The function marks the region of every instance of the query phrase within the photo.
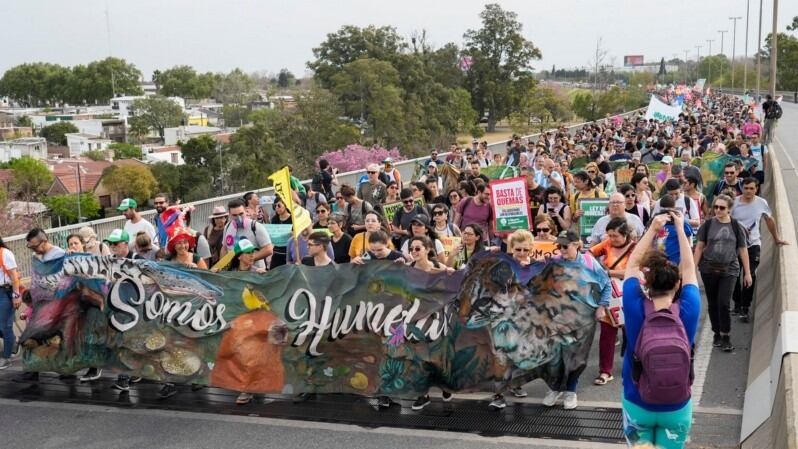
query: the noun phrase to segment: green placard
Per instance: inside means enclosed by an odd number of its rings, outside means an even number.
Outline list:
[[[394,217],[398,210],[403,207],[403,202],[396,202],[394,203],[384,204],[382,207],[384,215],[389,223],[392,222]],[[420,197],[415,199],[415,204],[419,206],[424,206],[424,199]]]
[[[609,199],[605,198],[600,198],[596,199],[578,199],[578,208],[583,211],[583,215],[579,218],[579,224],[580,236],[585,237],[590,236],[596,222],[602,217],[606,215]]]
[[[270,237],[271,241],[274,246],[282,247],[287,246],[287,243],[291,236],[292,226],[291,224],[265,224],[264,226]]]

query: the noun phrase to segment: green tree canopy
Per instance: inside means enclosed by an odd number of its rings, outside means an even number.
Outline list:
[[[13,189],[22,194],[26,201],[33,201],[41,197],[51,185],[53,181],[53,176],[46,164],[36,159],[25,156],[11,161],[10,165],[13,170],[11,185]]]
[[[177,103],[170,99],[163,96],[154,96],[135,100],[132,105],[134,116],[130,119],[131,123],[131,127],[143,128],[144,127],[156,130],[162,139],[164,136],[164,129],[168,127],[175,127],[180,125],[183,118],[183,110]]]
[[[225,104],[231,103],[234,104],[244,104],[251,100],[254,96],[254,82],[251,77],[238,68],[225,75],[220,75],[215,85],[215,96],[217,100]]]
[[[468,73],[467,82],[471,92],[474,109],[481,114],[487,111],[488,117],[488,131],[494,131],[497,121],[505,117],[517,109],[519,98],[513,95],[514,85],[527,83],[532,77],[531,70],[531,61],[542,58],[540,50],[524,38],[522,32],[522,25],[517,19],[517,14],[504,10],[497,4],[488,4],[480,15],[482,22],[482,28],[478,30],[469,30],[464,34],[465,44],[464,54],[472,58],[473,62]]]
[[[144,155],[142,149],[138,146],[126,143],[114,143],[109,145],[109,149],[113,152],[113,160],[126,159],[135,159],[144,160]]]
[[[78,194],[66,194],[64,195],[49,195],[42,201],[50,210],[53,216],[60,217],[64,225],[79,222],[78,207]],[[99,202],[93,193],[84,193],[79,196],[80,200],[80,216],[86,219],[92,219],[99,216],[100,208]]]
[[[94,161],[101,161],[106,160],[108,155],[106,151],[98,150],[90,150],[82,153],[82,156]]]
[[[51,125],[41,128],[39,135],[45,138],[48,142],[59,145],[66,145],[67,143],[66,134],[71,133],[78,133],[79,131],[77,127],[71,122],[60,121]]]
[[[134,198],[139,204],[145,204],[157,190],[158,183],[149,168],[146,166],[138,165],[127,165],[121,166],[113,165],[105,169],[103,173],[104,182],[109,191],[121,197],[128,198]]]
[[[186,65],[172,67],[163,71],[159,71],[154,77],[159,88],[159,94],[169,97],[174,96],[198,99],[211,97],[215,91],[217,79],[221,76],[209,72],[202,74],[198,74],[194,68]]]

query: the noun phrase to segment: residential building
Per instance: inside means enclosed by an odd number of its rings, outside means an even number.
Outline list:
[[[203,135],[214,135],[220,132],[222,130],[218,127],[196,126],[178,126],[180,127],[169,128],[165,128],[164,133],[164,145],[168,146],[171,145],[175,145],[179,142],[185,142],[194,137],[197,137]]]
[[[45,138],[39,137],[27,137],[13,140],[0,142],[0,162],[7,162],[13,159],[17,159],[25,156],[40,160],[46,160],[48,153],[47,143]]]
[[[103,138],[98,135],[82,133],[67,133],[65,136],[67,140],[67,145],[70,150],[70,156],[75,157],[80,155],[87,151],[106,151],[109,145],[114,142],[109,139]]]
[[[27,137],[33,137],[33,130],[29,127],[25,127],[8,126],[4,127],[0,127],[0,141],[5,140],[10,140]]]
[[[153,146],[144,148],[146,161],[149,163],[166,162],[175,165],[181,165],[185,164],[182,155],[182,149],[177,145],[168,145],[164,146]]]

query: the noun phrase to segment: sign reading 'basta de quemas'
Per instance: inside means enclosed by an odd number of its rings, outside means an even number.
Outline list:
[[[264,275],[245,272],[212,273],[145,261],[74,254],[48,263],[35,262],[31,291],[34,312],[21,339],[25,370],[70,373],[89,367],[100,367],[160,381],[206,384],[238,391],[273,393],[297,393],[302,392],[413,395],[435,385],[454,391],[492,389],[514,380],[543,377],[553,388],[586,363],[594,329],[595,293],[601,280],[575,262],[558,261],[521,267],[506,255],[481,254],[473,257],[468,272],[434,275],[390,262],[371,262],[362,267],[348,264],[323,267],[283,266]]]

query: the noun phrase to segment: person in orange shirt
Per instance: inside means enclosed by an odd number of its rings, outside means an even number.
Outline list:
[[[620,289],[615,287],[622,285],[627,262],[635,244],[631,234],[631,228],[623,217],[611,219],[606,228],[606,238],[596,245],[590,248],[591,254],[602,262],[607,269],[610,277],[613,282],[613,294]],[[599,358],[599,375],[593,382],[597,385],[604,385],[614,379],[612,374],[616,339],[618,330],[609,319],[600,321]]]

